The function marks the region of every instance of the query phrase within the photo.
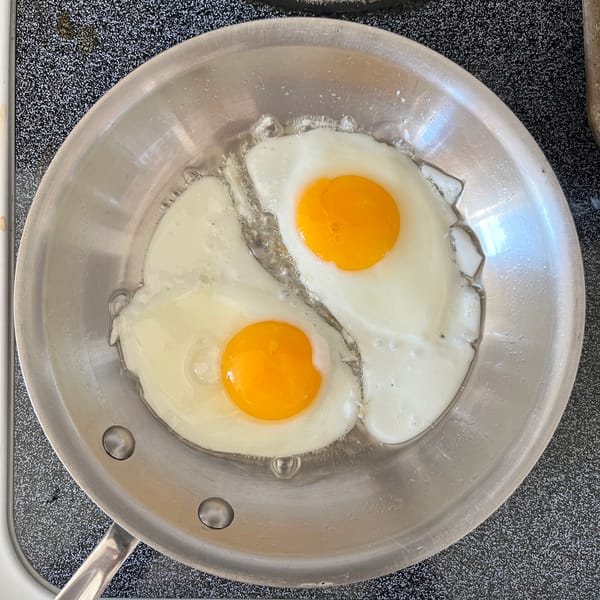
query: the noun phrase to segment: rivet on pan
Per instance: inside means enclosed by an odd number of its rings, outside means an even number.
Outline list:
[[[124,460],[129,458],[133,453],[135,449],[135,439],[133,435],[129,430],[121,426],[115,425],[110,427],[104,432],[102,441],[105,451],[113,458],[117,460]]]
[[[212,497],[204,500],[200,505],[198,511],[198,515],[203,524],[212,529],[222,529],[228,527],[234,519],[234,512],[232,506],[224,499],[216,497]]]

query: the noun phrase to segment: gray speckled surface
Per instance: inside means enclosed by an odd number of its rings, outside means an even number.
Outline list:
[[[109,586],[106,595],[127,597],[228,598],[598,598],[600,587],[600,467],[599,370],[600,296],[600,149],[594,144],[585,116],[584,76],[581,3],[576,0],[433,0],[403,3],[400,9],[339,16],[395,31],[435,49],[470,71],[499,95],[526,125],[547,155],[567,195],[581,241],[587,281],[587,325],[582,362],[573,394],[560,426],[543,457],[516,493],[488,520],[460,542],[423,563],[384,578],[350,586],[317,590],[276,590],[233,583],[194,571],[141,545]],[[17,240],[37,184],[57,148],[88,108],[109,88],[132,69],[163,50],[189,37],[227,24],[287,14],[258,2],[218,0],[111,2],[106,0],[17,0],[16,165],[16,194],[15,229]],[[33,568],[54,585],[62,585],[87,555],[106,528],[109,521],[75,485],[49,447],[34,415],[17,371],[15,403],[14,520],[18,541]]]

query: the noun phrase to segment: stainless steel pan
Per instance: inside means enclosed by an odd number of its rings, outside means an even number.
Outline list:
[[[20,360],[35,410],[58,455],[84,490],[125,529],[162,552],[204,571],[244,581],[291,586],[343,583],[381,575],[420,561],[462,537],[495,510],[523,480],[547,444],[566,405],[578,363],[584,319],[584,290],[580,252],[569,209],[550,166],[529,134],[502,102],[465,71],[423,46],[383,31],[335,20],[286,19],[256,22],[216,31],[185,42],[145,64],[118,84],[82,120],[59,151],[40,186],[22,237],[15,282],[15,322]],[[140,283],[143,254],[161,212],[161,203],[183,181],[186,167],[201,162],[266,112],[284,120],[301,114],[349,115],[381,137],[405,137],[424,158],[465,181],[460,208],[481,241],[486,260],[482,278],[486,296],[485,324],[476,364],[462,394],[440,423],[415,442],[401,447],[362,449],[347,445],[338,452],[306,457],[293,478],[275,478],[268,461],[233,460],[198,451],[177,439],[145,408],[131,379],[123,374],[116,350],[108,345],[109,300],[116,289],[133,289]],[[211,496],[226,500],[236,516],[228,527],[213,530],[199,519],[199,504]],[[223,505],[211,517],[229,519]],[[115,425],[131,432],[136,448],[122,431]]]

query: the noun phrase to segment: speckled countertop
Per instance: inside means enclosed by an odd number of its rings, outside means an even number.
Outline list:
[[[526,598],[597,598],[600,593],[600,422],[599,415],[600,383],[600,152],[586,123],[581,3],[576,0],[412,0],[392,9],[338,16],[397,32],[437,50],[471,72],[503,99],[532,133],[553,166],[567,196],[580,236],[587,283],[587,328],[581,365],[570,403],[555,436],[536,467],[513,496],[480,527],[453,546],[421,564],[392,575],[368,582],[323,590],[276,590],[229,582],[194,571],[141,545],[105,592],[108,596],[160,598]],[[135,2],[110,2],[106,0],[17,0],[16,51],[16,193],[15,228],[17,240],[38,182],[60,144],[89,107],[120,78],[159,52],[202,32],[242,21],[291,14],[256,1],[242,0],[139,0]],[[34,569],[45,579],[60,587],[89,553],[110,522],[74,484],[50,448],[34,416],[18,371],[15,379],[14,521],[18,542]]]

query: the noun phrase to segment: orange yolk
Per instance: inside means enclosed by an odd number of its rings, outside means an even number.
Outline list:
[[[297,226],[304,243],[322,260],[335,263],[340,269],[351,271],[366,269],[380,261],[393,247],[399,234],[400,226],[400,215],[394,198],[380,185],[364,177],[352,175],[344,175],[333,179],[323,178],[317,180],[308,186],[301,195],[297,209]]]
[[[294,416],[310,405],[317,395],[322,381],[321,373],[314,367],[312,360],[312,347],[310,341],[303,331],[287,323],[275,321],[263,321],[248,326],[236,333],[226,346],[221,361],[221,375],[224,387],[235,404],[246,413],[254,417],[267,420],[280,420]]]

